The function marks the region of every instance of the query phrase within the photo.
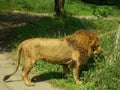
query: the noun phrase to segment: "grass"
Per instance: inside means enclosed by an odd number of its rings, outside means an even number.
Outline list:
[[[50,80],[48,81],[58,86],[62,87],[66,90],[119,90],[120,86],[120,69],[119,71],[120,63],[120,55],[119,50],[115,53],[111,53],[110,50],[113,51],[114,43],[113,45],[115,33],[112,34],[108,36],[103,37],[105,38],[101,38],[101,42],[103,46],[102,46],[105,51],[104,53],[106,53],[105,59],[104,59],[100,57],[95,57],[89,60],[91,61],[84,67],[81,73],[80,78],[83,82],[83,84],[81,85],[76,85],[75,86],[73,77],[72,72],[68,73],[67,78],[68,79],[64,79],[62,76],[62,67],[59,65],[55,65],[48,63],[47,63],[43,61],[39,61],[36,65],[33,70],[39,74],[40,74],[39,78],[42,78],[44,80]],[[112,57],[110,60],[109,56],[110,57],[109,55],[113,56]],[[93,62],[94,59],[94,63],[91,63],[90,62]]]
[[[105,53],[106,53],[105,60],[103,58],[97,57],[92,58],[88,64],[83,68],[81,74],[80,73],[80,78],[83,82],[83,84],[81,85],[75,85],[74,82],[73,76],[71,70],[69,74],[68,72],[67,79],[64,79],[62,75],[62,66],[58,65],[51,64],[46,62],[42,61],[37,62],[35,66],[32,71],[32,73],[36,73],[39,75],[33,78],[33,80],[38,77],[37,81],[34,82],[36,82],[43,81],[41,80],[46,80],[60,87],[62,87],[66,89],[67,90],[110,90],[117,90],[117,88],[119,88],[119,63],[119,59],[120,57],[118,52],[114,55],[110,52],[113,51],[114,43],[113,45],[115,34],[115,33],[110,34],[110,35],[100,38],[101,42],[103,48]],[[59,38],[63,37],[74,32],[79,29],[92,29],[99,33],[100,34],[104,34],[108,32],[116,29],[118,25],[118,22],[114,21],[112,21],[112,22],[101,19],[91,20],[84,19],[80,19],[74,18],[68,15],[67,16],[59,17],[39,17],[32,19],[35,21],[30,22],[28,21],[27,25],[22,27],[15,28],[14,32],[12,32],[10,37],[9,44],[13,50],[14,45],[16,48],[20,42],[28,38],[40,37]],[[109,55],[113,55],[112,59],[112,65],[108,64],[109,61],[110,63]],[[94,63],[90,63],[93,62],[94,60]],[[117,68],[116,66],[117,64]]]
[[[35,12],[40,12],[38,13],[43,12],[41,13],[45,12],[49,12],[47,13],[52,12],[54,11],[54,2],[53,4],[54,0],[44,0],[46,1],[42,0],[33,0],[35,1],[31,0],[27,1],[29,0],[8,0],[10,1],[6,0],[0,0],[0,2],[1,6],[0,4],[1,9],[0,10],[5,10],[9,11],[14,10],[27,11],[32,12],[30,11]]]
[[[73,15],[92,15],[106,17],[120,17],[120,11],[119,7],[114,5],[115,6],[110,5],[112,6],[108,5],[99,5],[87,3],[83,2],[79,0],[66,0],[65,3],[65,10],[68,14],[69,13]],[[53,13],[54,11],[54,0],[8,0],[10,1],[6,0],[0,0],[0,11],[11,11],[15,10],[22,11],[32,12],[43,13]]]
[[[114,38],[115,34],[114,32],[112,35],[106,36],[102,38],[101,39],[102,46],[105,51],[103,52],[106,53],[105,59],[104,59],[100,57],[95,57],[91,59],[90,58],[90,62],[86,64],[82,71],[80,75],[80,79],[84,82],[83,83],[82,85],[76,85],[75,86],[73,77],[72,72],[68,73],[67,78],[68,79],[64,79],[62,76],[62,67],[59,65],[55,65],[48,63],[47,63],[43,61],[39,61],[34,68],[34,71],[38,73],[43,80],[50,80],[48,81],[58,86],[62,87],[66,90],[119,90],[120,86],[120,69],[119,71],[120,63],[120,55],[119,50],[113,53],[110,52],[113,51],[114,44],[113,44],[115,37]],[[109,55],[113,56],[111,58],[110,60],[109,56],[110,57]],[[89,63],[91,62],[93,62],[94,59],[94,63]]]
[[[65,7],[67,14],[61,17],[56,17],[54,16],[50,17],[42,16],[44,17],[39,17],[33,16],[35,17],[30,17],[26,15],[18,15],[18,18],[12,20],[13,17],[5,17],[5,15],[1,16],[3,21],[6,20],[9,22],[16,23],[14,22],[21,23],[23,22],[27,24],[25,25],[20,27],[12,28],[12,33],[11,31],[8,39],[7,37],[7,43],[6,45],[12,50],[17,48],[19,43],[26,39],[31,38],[40,37],[57,38],[61,38],[74,32],[79,29],[90,29],[94,30],[100,34],[104,34],[111,31],[116,30],[120,21],[109,21],[101,19],[91,20],[93,19],[87,20],[89,19],[80,19],[72,17],[71,15],[94,15],[109,16],[118,17],[120,16],[120,12],[119,8],[120,7],[103,5],[103,6],[85,3],[81,2],[82,1],[78,2],[71,0],[66,0]],[[73,76],[71,70],[67,75],[67,79],[64,79],[62,75],[62,66],[58,65],[55,65],[42,61],[37,62],[35,66],[32,71],[32,73],[36,73],[39,75],[35,77],[37,78],[38,76],[38,82],[42,80],[48,80],[49,82],[61,87],[65,88],[67,90],[118,90],[120,87],[120,68],[119,70],[120,64],[120,56],[119,49],[115,52],[113,52],[114,47],[115,33],[111,33],[113,34],[107,35],[105,36],[100,38],[101,44],[104,50],[105,54],[105,58],[97,57],[91,58],[89,62],[84,66],[80,75],[80,79],[84,82],[83,83],[82,85],[75,85],[74,82]],[[45,12],[49,13],[54,12],[54,3],[53,5],[54,0],[21,0],[23,1],[17,0],[0,0],[0,11],[4,12],[5,11],[9,11],[16,10],[34,12]],[[12,1],[14,2],[9,2]],[[15,15],[10,15],[13,16]]]
[[[36,18],[35,21],[30,22],[28,21],[26,26],[21,27],[17,28],[15,28],[15,31],[11,33],[10,39],[13,40],[9,42],[14,45],[17,43],[19,43],[24,40],[28,38],[41,37],[58,38],[60,38],[70,34],[74,32],[79,29],[90,29],[94,30],[99,33],[99,34],[108,32],[112,30],[115,30],[118,25],[118,23],[114,21],[110,22],[111,21],[107,21],[100,19],[94,20],[80,19],[74,18],[68,15],[69,16],[65,16],[58,18],[60,17],[44,17]]]

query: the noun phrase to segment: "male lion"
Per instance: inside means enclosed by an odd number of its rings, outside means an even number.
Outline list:
[[[79,79],[79,72],[81,65],[85,64],[89,58],[90,57],[94,55],[99,54],[102,52],[102,47],[101,49],[100,43],[98,39],[98,35],[95,32],[91,31],[83,30],[82,32],[81,30],[76,32],[75,33],[60,39],[55,39],[39,38],[35,38],[26,40],[22,42],[19,46],[17,56],[17,65],[16,69],[12,74],[8,75],[5,76],[3,80],[5,81],[6,80],[11,76],[16,73],[16,72],[18,69],[20,63],[20,59],[21,51],[23,52],[24,60],[24,65],[22,71],[22,75],[21,73],[22,78],[24,81],[26,85],[31,86],[33,85],[29,76],[28,75],[34,64],[39,60],[41,60],[41,59],[51,63],[58,64],[64,65],[63,66],[63,72],[65,75],[68,70],[68,68],[72,68],[73,72],[73,74],[76,84],[80,84],[81,83]]]

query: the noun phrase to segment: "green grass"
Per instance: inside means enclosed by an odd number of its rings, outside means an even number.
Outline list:
[[[120,63],[119,60],[120,56],[118,52],[114,55],[110,52],[113,51],[114,43],[113,45],[115,34],[114,32],[113,34],[107,35],[101,38],[100,38],[102,46],[106,55],[105,57],[105,61],[103,58],[97,57],[90,59],[90,61],[82,70],[81,75],[80,73],[80,78],[83,82],[83,84],[81,85],[75,85],[73,77],[72,72],[68,73],[67,78],[68,79],[64,79],[62,75],[62,66],[58,65],[51,64],[46,62],[42,61],[37,62],[32,71],[33,74],[37,73],[40,80],[37,81],[44,80],[46,80],[60,87],[62,87],[66,89],[67,90],[110,90],[117,90],[118,87],[119,89],[119,67]],[[28,38],[40,37],[59,38],[63,37],[74,32],[79,29],[93,29],[99,33],[100,34],[104,34],[108,32],[116,29],[118,25],[118,22],[114,21],[112,21],[112,22],[100,19],[93,20],[81,19],[74,18],[68,15],[69,16],[57,17],[42,17],[35,19],[33,19],[35,20],[26,24],[28,25],[21,27],[15,28],[14,32],[12,32],[10,38],[9,38],[10,43],[7,45],[10,45],[13,50],[14,45],[16,48],[20,42]],[[109,57],[109,55],[113,55],[112,60],[113,58],[113,65],[108,64],[108,62],[111,60],[107,57]],[[94,60],[94,63],[90,63],[93,62]],[[117,68],[116,66],[117,64]]]
[[[39,78],[42,78],[44,80],[50,80],[48,81],[58,86],[62,87],[66,90],[119,90],[120,86],[120,68],[119,70],[120,64],[120,55],[119,50],[115,52],[113,52],[114,42],[113,44],[115,37],[115,33],[112,34],[108,36],[103,37],[100,39],[101,41],[102,46],[104,50],[105,56],[104,60],[102,57],[97,57],[91,58],[89,62],[85,66],[82,70],[81,74],[80,75],[80,79],[82,80],[83,84],[81,85],[75,85],[72,73],[72,71],[69,72],[67,76],[67,79],[64,79],[62,75],[62,67],[60,65],[56,65],[44,62],[45,61],[39,61],[34,68],[33,71],[38,73],[39,74],[40,74]],[[93,62],[94,59],[94,63],[91,63],[90,62]],[[109,58],[111,55],[111,59]],[[112,51],[113,53],[110,52]]]
[[[115,6],[105,5],[97,5],[93,4],[85,3],[79,0],[78,1],[76,0],[66,0],[65,3],[65,10],[66,12],[71,14],[74,15],[93,15],[105,17],[120,17],[120,11],[119,7],[114,5]],[[29,12],[45,13],[53,13],[54,11],[54,0],[8,0],[10,1],[6,0],[0,0],[0,11],[11,11],[15,10]]]
[[[104,16],[105,15],[119,17],[120,15],[120,9],[114,6],[94,6],[93,4],[89,4],[81,2],[76,2],[72,0],[66,0],[65,7],[65,9],[67,13],[65,16],[59,17],[51,16],[53,17],[34,17],[24,16],[23,14],[22,18],[17,19],[12,21],[11,17],[5,17],[5,15],[1,16],[10,22],[14,22],[21,23],[21,21],[26,23],[26,25],[24,26],[13,28],[11,29],[13,30],[10,34],[7,45],[8,45],[9,49],[13,49],[12,50],[17,48],[19,43],[29,38],[41,37],[52,38],[60,38],[70,34],[74,32],[79,29],[90,29],[94,30],[100,34],[104,34],[111,31],[116,30],[118,26],[118,22],[116,21],[108,21],[101,19],[92,20],[82,19],[73,18],[71,15],[93,15],[95,8],[96,12],[94,12],[98,15]],[[115,33],[111,33],[113,34],[107,35],[105,36],[100,38],[101,43],[104,50],[105,55],[105,59],[98,57],[91,58],[89,62],[84,66],[80,75],[80,79],[84,82],[83,83],[82,85],[75,85],[74,82],[73,76],[71,71],[67,74],[67,79],[64,79],[62,75],[62,66],[48,63],[41,61],[37,62],[35,66],[32,71],[32,73],[36,73],[41,75],[39,75],[40,80],[48,80],[49,82],[61,87],[65,88],[67,90],[118,90],[120,87],[120,68],[119,70],[120,64],[120,57],[119,50],[115,52],[113,52],[115,36]],[[0,0],[0,11],[7,11],[16,10],[34,12],[46,12],[50,13],[53,12],[54,8],[54,3],[53,5],[54,0],[12,0],[15,2],[8,2],[8,0]],[[27,21],[25,17],[29,17],[27,19]],[[108,9],[110,11],[105,11]],[[11,19],[11,21],[8,20]]]
[[[45,61],[39,61],[34,68],[33,71],[38,73],[39,75],[40,73],[39,78],[42,78],[44,80],[48,80],[49,82],[61,87],[62,87],[66,90],[119,90],[120,86],[120,68],[119,70],[120,64],[120,55],[119,50],[115,52],[113,52],[114,42],[113,44],[115,37],[115,33],[112,34],[104,37],[100,39],[101,41],[102,46],[104,50],[105,55],[105,59],[104,59],[100,57],[95,57],[91,59],[90,60],[85,66],[82,70],[81,74],[80,75],[80,79],[82,80],[83,84],[81,85],[75,85],[72,73],[72,71],[69,72],[67,76],[67,79],[64,79],[62,75],[62,66],[58,65],[56,65],[44,62]],[[111,54],[112,58],[110,60],[110,56]],[[92,62],[93,62],[94,59],[94,63],[89,63]],[[112,51],[113,53],[110,52]]]
[[[92,12],[92,8],[91,10],[92,5],[83,3],[84,2],[77,2],[69,0],[67,0],[65,6],[65,10],[69,13],[73,14],[74,15],[93,15]]]
[[[80,19],[74,18],[68,15],[67,16],[59,17],[61,18],[57,17],[45,17],[35,18],[35,20],[31,22],[31,21],[29,22],[28,20],[27,25],[23,26],[24,27],[15,28],[14,32],[12,32],[10,38],[12,40],[8,40],[11,42],[9,43],[14,45],[21,42],[22,41],[29,38],[40,37],[58,38],[60,38],[70,34],[76,31],[76,30],[83,29],[90,29],[94,30],[99,33],[99,34],[108,32],[114,30],[115,30],[118,25],[118,23],[114,21],[110,22],[111,21],[107,21],[100,19],[94,20]]]
[[[10,1],[6,0],[0,0],[0,8],[1,6],[0,10],[5,10],[9,11],[13,10],[26,11],[32,12],[30,11],[35,12],[43,12],[41,13],[45,12],[49,12],[47,13],[55,11],[54,10],[54,0],[8,0]]]

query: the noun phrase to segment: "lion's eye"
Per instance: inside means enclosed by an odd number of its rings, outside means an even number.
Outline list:
[[[101,46],[99,45],[95,46],[97,47]]]
[[[95,51],[96,50],[95,46],[93,49],[92,47],[92,51]]]
[[[91,49],[94,51],[98,49],[97,48],[100,46],[95,46]]]

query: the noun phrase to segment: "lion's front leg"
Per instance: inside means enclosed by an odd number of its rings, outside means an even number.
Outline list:
[[[80,65],[75,65],[73,68],[73,73],[74,79],[76,84],[81,84],[81,81],[79,79],[79,75]]]

